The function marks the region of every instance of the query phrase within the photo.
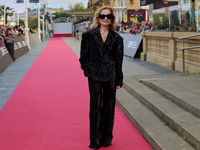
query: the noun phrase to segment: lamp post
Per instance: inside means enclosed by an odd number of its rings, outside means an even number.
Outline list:
[[[38,36],[40,40],[40,2],[39,0],[38,7]]]
[[[19,12],[18,10],[17,17],[17,24],[19,27]]]
[[[44,28],[44,16],[45,18],[44,14],[42,17],[43,19],[43,33],[42,31],[43,35],[43,41],[45,37],[44,31],[45,33]]]
[[[29,47],[29,35],[28,30],[29,30],[28,27],[28,8],[27,7],[28,1],[26,0],[25,3],[25,19],[26,17],[25,22],[25,40],[27,44],[27,46],[28,46],[30,50],[31,51],[30,47]]]

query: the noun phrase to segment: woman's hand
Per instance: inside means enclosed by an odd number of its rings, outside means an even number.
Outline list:
[[[121,86],[117,86],[116,89],[117,91],[117,89],[121,88]]]

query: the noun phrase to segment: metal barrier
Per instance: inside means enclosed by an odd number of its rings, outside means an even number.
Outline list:
[[[200,48],[200,46],[188,47],[184,47],[184,39],[186,39],[194,37],[200,36],[200,34],[196,34],[198,35],[184,36],[186,37],[180,37],[179,40],[183,39],[183,48],[179,48],[179,50],[182,50],[182,55],[183,61],[182,59],[183,63],[183,72],[185,75],[185,55],[184,50],[195,49],[196,48]]]

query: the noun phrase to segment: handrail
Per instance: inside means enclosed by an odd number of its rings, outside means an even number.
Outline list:
[[[200,48],[200,46],[188,47],[184,47],[184,39],[188,39],[188,38],[200,36],[200,34],[195,34],[197,35],[192,35],[178,38],[180,41],[182,38],[183,42],[183,48],[179,48],[179,50],[182,50],[182,54],[183,60],[182,59],[183,63],[183,72],[185,75],[185,59],[184,50],[195,49],[196,48]]]
[[[179,40],[182,39],[184,39],[194,37],[200,36],[200,34],[195,34],[197,35],[193,35],[182,37],[180,37]]]
[[[186,50],[191,49],[200,48],[200,46],[193,46],[195,47],[191,47],[179,48],[179,50]]]

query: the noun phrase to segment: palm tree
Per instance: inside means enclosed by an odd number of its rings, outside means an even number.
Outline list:
[[[8,10],[12,10],[12,8],[8,7],[6,7],[6,17],[5,24],[7,24],[7,16],[12,16],[13,14],[14,13],[9,13]],[[0,6],[0,16],[3,17],[4,15],[4,6]]]

